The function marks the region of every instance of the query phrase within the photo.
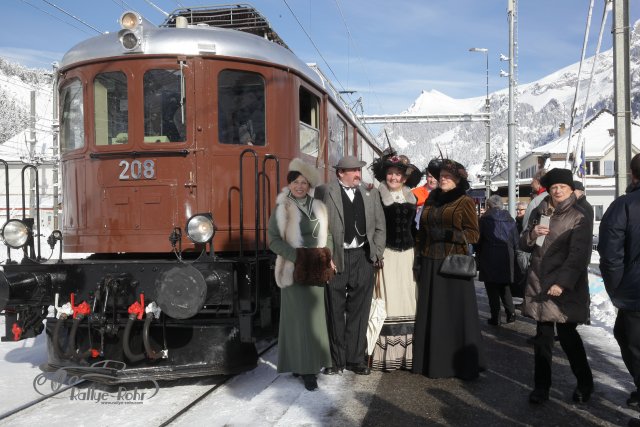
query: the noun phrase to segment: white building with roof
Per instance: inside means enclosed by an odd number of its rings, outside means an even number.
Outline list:
[[[571,144],[574,148],[579,141],[584,141],[584,152],[585,156],[584,169],[585,173],[582,178],[575,178],[583,181],[588,202],[594,207],[594,219],[597,224],[608,207],[615,197],[615,134],[614,115],[610,110],[603,109],[585,123],[581,129],[574,129]],[[559,137],[544,145],[534,148],[528,153],[520,158],[519,187],[519,200],[529,201],[531,179],[539,168],[553,169],[571,167],[574,153],[570,153],[569,166],[566,165],[569,135],[561,126],[559,133]],[[497,193],[507,195],[507,170],[504,170],[492,177],[492,183],[499,188]],[[631,130],[632,156],[640,152],[640,125],[632,122]],[[622,170],[627,170],[629,165],[624,165]],[[596,227],[593,232],[598,232]]]

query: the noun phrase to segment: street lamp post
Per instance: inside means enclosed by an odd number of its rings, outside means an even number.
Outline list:
[[[485,163],[484,167],[485,173],[485,195],[487,201],[490,196],[491,192],[491,174],[490,167],[491,163],[490,158],[490,130],[491,126],[490,121],[490,116],[489,81],[489,73],[488,48],[470,48],[469,52],[479,52],[485,54],[486,64],[486,88],[485,109],[488,116],[486,124],[487,129],[486,144]]]

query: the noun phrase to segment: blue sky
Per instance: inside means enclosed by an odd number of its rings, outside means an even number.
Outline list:
[[[485,95],[485,54],[468,52],[470,47],[489,48],[489,90],[493,92],[508,87],[508,79],[499,77],[500,68],[507,70],[508,64],[498,60],[500,53],[508,54],[507,0],[255,0],[250,3],[263,13],[294,52],[307,62],[317,62],[340,89],[357,91],[349,97],[354,101],[361,97],[366,114],[392,114],[407,109],[423,90],[437,90],[455,98],[465,98]],[[201,0],[2,0],[5,19],[0,30],[0,56],[30,67],[49,68],[52,61],[59,60],[67,49],[98,32],[62,13],[54,5],[101,31],[118,31],[117,19],[125,8],[134,8],[155,24],[163,21],[163,15],[151,6],[151,2],[168,12],[182,5],[190,6],[212,4]],[[518,66],[520,84],[535,81],[563,67],[579,61],[590,0],[518,0]],[[594,54],[605,0],[595,0],[588,54]],[[640,1],[630,0],[630,25],[640,18]],[[602,51],[611,47],[611,13],[605,27]],[[315,49],[300,24],[310,36],[320,52]]]

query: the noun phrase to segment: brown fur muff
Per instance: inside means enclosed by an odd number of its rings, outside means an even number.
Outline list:
[[[334,271],[331,265],[331,254],[330,249],[326,248],[296,248],[296,259],[293,277],[294,283],[306,285],[311,285],[322,286],[334,277]]]

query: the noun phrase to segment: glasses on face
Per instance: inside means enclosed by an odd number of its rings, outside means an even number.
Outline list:
[[[526,209],[522,208],[523,209],[519,208],[515,210],[520,211],[526,211]]]

